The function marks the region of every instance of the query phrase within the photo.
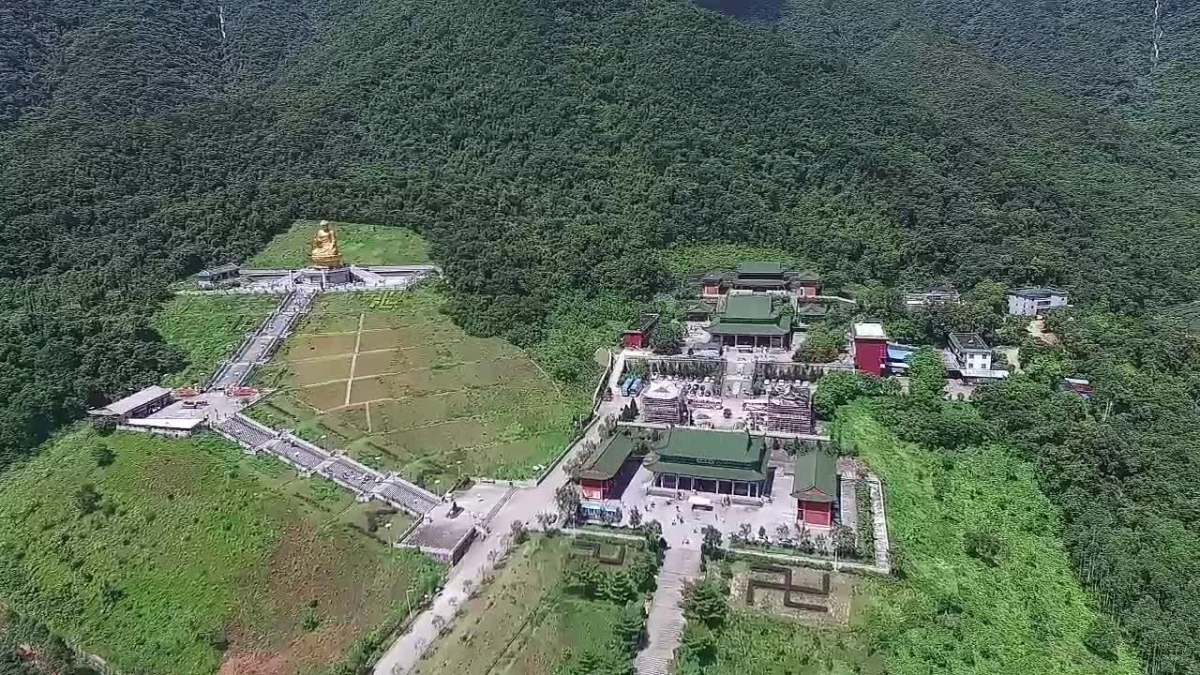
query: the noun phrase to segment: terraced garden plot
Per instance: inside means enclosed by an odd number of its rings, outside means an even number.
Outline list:
[[[294,381],[297,386],[311,386],[335,380],[344,380],[349,377],[352,360],[352,355],[341,355],[332,357],[320,357],[295,363],[291,369]]]
[[[384,470],[394,470],[434,490],[445,489],[466,475],[516,479],[533,476],[564,449],[572,434],[574,419],[585,415],[588,402],[568,398],[522,351],[501,340],[470,337],[437,311],[443,299],[432,289],[419,289],[411,292],[386,294],[388,302],[381,305],[375,294],[324,295],[272,365],[260,372],[258,383],[278,390],[250,413],[266,423],[295,429],[299,435],[322,444],[340,447],[364,462]]]

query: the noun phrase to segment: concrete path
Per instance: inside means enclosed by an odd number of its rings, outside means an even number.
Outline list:
[[[859,480],[850,475],[842,474],[839,481],[840,485],[840,502],[839,506],[841,523],[857,533],[858,524],[857,519],[857,492],[856,487]]]
[[[683,616],[682,603],[685,583],[695,579],[700,575],[701,561],[701,551],[694,549],[678,547],[668,549],[658,577],[658,585],[654,595],[647,623],[648,644],[637,656],[635,663],[639,675],[668,675],[672,672],[675,653],[681,643],[685,620]]]
[[[555,491],[569,480],[565,470],[569,457],[580,450],[586,440],[598,440],[599,420],[620,410],[620,401],[602,402],[590,428],[546,477],[536,486],[515,490],[497,510],[480,538],[473,543],[464,556],[450,571],[446,583],[429,608],[416,617],[406,632],[395,641],[375,665],[373,675],[402,675],[411,671],[441,633],[438,626],[451,623],[457,610],[469,598],[470,590],[477,587],[487,573],[494,569],[495,563],[511,546],[511,527],[516,520],[524,523],[528,529],[537,529],[536,515],[545,512],[557,513]]]
[[[243,343],[233,357],[222,366],[213,377],[208,389],[223,389],[239,386],[245,383],[256,366],[267,361],[276,349],[287,337],[297,321],[309,311],[316,295],[308,290],[288,294],[277,309],[268,316],[254,334]]]
[[[872,502],[873,529],[875,548],[875,566],[885,574],[890,573],[891,569],[890,556],[890,543],[887,525],[884,490],[878,477],[871,473],[867,478]]]

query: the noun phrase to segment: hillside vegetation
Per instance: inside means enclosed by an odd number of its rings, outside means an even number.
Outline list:
[[[82,428],[60,436],[37,458],[0,478],[0,597],[17,612],[33,617],[84,651],[101,655],[123,673],[214,674],[224,661],[231,672],[317,673],[341,661],[356,639],[404,613],[406,595],[427,593],[438,583],[442,569],[420,554],[396,551],[336,521],[354,502],[331,482],[301,480],[276,460],[247,458],[240,449],[214,436],[185,440],[119,433],[104,437]]]
[[[696,255],[713,243],[805,262],[832,284],[916,285],[932,281],[1066,284],[1078,303],[1131,315],[1198,299],[1200,216],[1196,145],[1196,8],[1178,1],[1148,5],[1120,2],[788,2],[705,0],[735,19],[676,0],[238,0],[147,3],[130,0],[17,0],[0,7],[0,450],[0,467],[20,458],[84,409],[185,368],[188,356],[166,345],[152,321],[168,283],[209,263],[248,258],[299,217],[409,226],[423,234],[450,287],[449,313],[470,334],[503,336],[549,361],[548,373],[575,382],[635,303],[674,284],[672,272],[724,256]],[[1156,674],[1196,670],[1189,578],[1128,553],[1194,540],[1195,456],[1182,444],[1196,424],[1194,375],[1181,375],[1156,399],[1145,392],[1168,372],[1178,349],[1129,353],[1090,334],[1063,362],[1043,354],[1037,402],[1050,402],[1056,376],[1079,370],[1096,380],[1110,416],[1090,414],[1024,449],[1046,469],[1045,486],[1064,504],[1072,556],[1087,583],[1100,587]],[[1104,514],[1082,508],[1096,482],[1103,485]],[[1172,494],[1161,521],[1151,494],[1162,487]],[[1021,425],[1007,417],[987,420],[1000,432]],[[1156,64],[1147,55],[1155,35],[1161,50]]]
[[[698,630],[690,624],[681,673],[727,674],[796,672],[817,675],[854,672],[895,675],[979,672],[1018,675],[1033,673],[1110,675],[1139,673],[1138,661],[1121,645],[1109,620],[1098,612],[1074,576],[1061,537],[1061,523],[1056,510],[1039,490],[1032,464],[1012,456],[1010,449],[995,444],[948,456],[939,451],[900,441],[872,417],[871,405],[863,403],[840,410],[834,433],[844,450],[859,455],[884,480],[894,557],[900,580],[861,579],[849,629],[815,629],[741,609],[717,632],[713,649],[699,648]]]
[[[1194,167],[1164,142],[1001,65],[944,32],[910,30],[882,39],[861,63],[842,58],[804,32],[768,32],[674,0],[578,2],[450,0],[310,0],[302,3],[188,0],[151,9],[125,0],[86,3],[21,0],[4,28],[6,130],[0,137],[0,235],[10,245],[0,260],[0,310],[19,317],[30,283],[47,299],[38,311],[124,316],[139,350],[156,350],[156,337],[130,294],[148,292],[207,263],[246,257],[299,216],[411,225],[425,233],[456,294],[450,310],[467,330],[535,344],[563,291],[604,289],[637,298],[667,282],[658,251],[669,245],[714,241],[776,247],[813,262],[834,281],[918,282],[942,277],[1070,284],[1084,298],[1120,306],[1193,299],[1197,278],[1190,252],[1197,247]],[[109,382],[86,365],[103,345],[88,337],[67,348],[53,382],[78,380],[73,392],[57,391],[34,370],[38,345],[3,353],[10,378],[0,383],[6,422],[0,443],[9,452],[26,447],[85,406],[172,365],[150,359],[123,366],[129,376]],[[5,344],[25,342],[19,321],[3,324]],[[69,310],[81,286],[108,289]],[[32,401],[14,395],[28,381],[38,381]],[[870,32],[866,13],[855,30]]]

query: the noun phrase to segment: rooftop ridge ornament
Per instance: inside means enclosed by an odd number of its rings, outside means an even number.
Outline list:
[[[337,240],[336,232],[328,220],[322,220],[312,242],[313,246],[310,253],[310,258],[315,268],[333,269],[345,267]]]

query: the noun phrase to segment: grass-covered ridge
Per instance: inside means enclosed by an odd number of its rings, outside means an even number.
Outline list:
[[[330,483],[301,480],[274,459],[249,459],[233,445],[210,435],[182,441],[124,432],[104,437],[82,427],[59,436],[34,459],[0,477],[0,602],[42,622],[86,651],[101,655],[121,671],[207,675],[227,661],[235,672],[250,672],[254,664],[283,663],[287,672],[315,673],[340,660],[355,640],[403,608],[406,589],[426,589],[439,578],[439,568],[420,555],[392,550],[338,521],[360,506]]]
[[[687,673],[730,675],[748,672],[773,672],[798,658],[813,675],[855,672],[919,675],[934,673],[986,672],[1001,675],[1134,675],[1140,666],[1097,612],[1073,574],[1060,537],[1058,514],[1038,488],[1033,469],[1002,446],[979,448],[951,456],[900,441],[873,419],[868,405],[842,409],[834,431],[844,448],[857,452],[884,480],[891,537],[901,578],[895,580],[868,579],[861,587],[850,629],[842,633],[781,626],[778,620],[755,615],[738,615],[719,634],[715,663],[706,663],[690,655]],[[757,671],[761,663],[777,664]]]
[[[356,223],[333,222],[344,261],[352,265],[391,265],[426,264],[430,262],[427,242],[414,231],[402,227]],[[248,267],[271,269],[293,269],[309,265],[312,240],[319,226],[319,220],[298,220],[286,231],[272,239],[266,247],[244,264]]]

